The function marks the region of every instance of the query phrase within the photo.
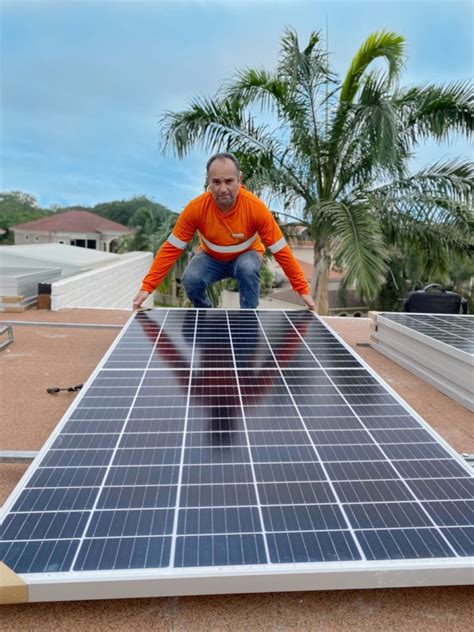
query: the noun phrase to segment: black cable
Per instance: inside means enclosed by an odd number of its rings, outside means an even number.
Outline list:
[[[75,392],[81,390],[83,386],[83,384],[80,384],[72,386],[65,388],[53,387],[47,388],[47,392],[50,394],[56,394],[60,392],[60,391]]]

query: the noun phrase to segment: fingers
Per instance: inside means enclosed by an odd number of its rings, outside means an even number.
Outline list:
[[[149,295],[149,293],[145,291],[140,291],[134,299],[133,302],[133,310],[136,310],[140,308]]]
[[[316,312],[316,306],[311,296],[312,295],[306,294],[308,295],[300,295],[303,300],[307,308],[308,309]]]

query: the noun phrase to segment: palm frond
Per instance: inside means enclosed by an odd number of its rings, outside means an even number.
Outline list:
[[[435,138],[439,141],[445,140],[454,132],[460,133],[468,137],[472,134],[474,123],[474,88],[471,81],[467,80],[450,83],[444,86],[430,85],[420,88],[400,89],[395,92],[394,97],[408,142],[412,145],[428,138]]]
[[[327,202],[319,203],[317,211],[321,215],[325,223],[330,222],[333,228],[334,254],[335,260],[346,272],[343,282],[345,286],[355,285],[360,296],[368,300],[374,297],[384,280],[386,269],[385,259],[386,254],[378,221],[375,216],[367,212],[367,208],[363,204]]]
[[[379,196],[385,200],[409,193],[413,195],[427,195],[462,202],[472,207],[474,188],[474,163],[469,161],[462,161],[458,159],[448,159],[450,160],[439,161],[428,166],[407,178],[398,180],[369,189],[370,194]]]
[[[382,30],[369,35],[360,48],[354,57],[342,85],[340,97],[340,101],[344,103],[352,103],[359,88],[361,79],[370,64],[377,58],[384,58],[388,64],[388,72],[390,80],[399,74],[403,66],[404,46],[404,37],[395,33]]]

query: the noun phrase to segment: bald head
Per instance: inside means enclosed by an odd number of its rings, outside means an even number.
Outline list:
[[[207,170],[207,177],[209,189],[216,204],[221,211],[225,213],[229,212],[234,206],[236,202],[242,179],[237,159],[231,155],[221,154],[217,154],[208,161]]]

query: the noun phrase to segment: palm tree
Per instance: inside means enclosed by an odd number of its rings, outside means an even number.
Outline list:
[[[195,98],[186,111],[165,113],[161,119],[163,151],[172,150],[180,158],[196,145],[211,151],[232,151],[240,158],[247,188],[278,201],[284,212],[307,224],[315,243],[311,290],[320,313],[328,313],[327,281],[331,267],[335,262],[346,271],[344,283],[355,286],[362,297],[371,301],[383,283],[390,263],[390,248],[416,250],[422,257],[442,267],[453,252],[466,256],[472,224],[472,163],[455,160],[439,162],[414,173],[409,172],[408,163],[418,145],[428,139],[445,140],[453,133],[469,134],[472,129],[472,86],[466,81],[447,85],[403,88],[398,84],[404,61],[404,38],[394,33],[379,31],[369,36],[356,54],[343,81],[334,74],[318,33],[313,31],[306,46],[301,51],[296,32],[290,29],[283,34],[279,59],[275,70],[246,69],[219,90],[215,98]],[[256,112],[263,114],[263,122],[257,121]]]

